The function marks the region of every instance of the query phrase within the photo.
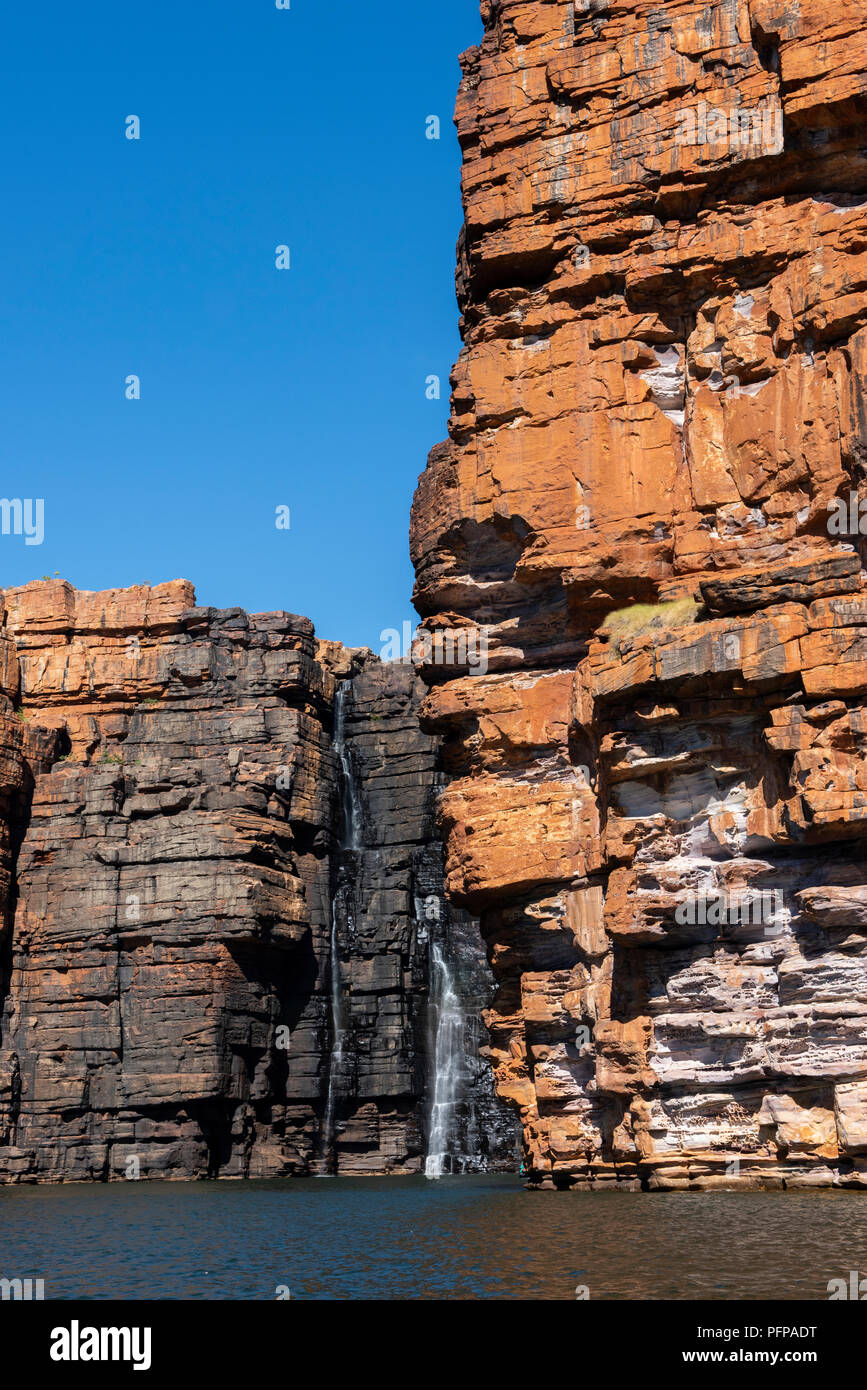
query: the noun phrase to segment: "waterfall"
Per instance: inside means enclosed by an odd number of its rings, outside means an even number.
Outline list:
[[[351,690],[351,682],[347,680],[338,685],[335,696],[333,745],[338,754],[341,767],[342,809],[341,848],[356,850],[361,848],[362,812],[360,792],[345,737],[345,710],[347,693]]]
[[[333,1167],[337,1172],[336,1137],[336,1115],[341,1083],[346,1026],[341,985],[338,931],[338,906],[355,892],[353,882],[345,880],[341,869],[342,883],[332,891],[329,976],[331,1027],[331,1046],[322,1148],[326,1163],[331,1159]],[[341,820],[339,842],[341,850],[356,853],[360,850],[363,821],[361,797],[345,735],[346,696],[351,691],[351,681],[341,682],[335,693],[333,745],[341,766]],[[353,917],[352,902],[345,902],[347,921],[351,924]]]
[[[335,1142],[335,1111],[340,1072],[343,1056],[344,1031],[337,931],[337,916],[334,903],[332,905],[330,951],[330,998],[332,1034],[325,1119],[323,1134],[325,1159],[334,1154]],[[336,1169],[336,1154],[333,1161]]]
[[[461,1157],[450,1152],[450,1147],[458,1137],[457,1115],[464,1061],[464,1016],[446,955],[441,944],[431,943],[430,987],[434,1016],[435,1039],[434,1046],[434,1071],[428,1131],[428,1150],[425,1163],[425,1177],[434,1179],[465,1165]]]

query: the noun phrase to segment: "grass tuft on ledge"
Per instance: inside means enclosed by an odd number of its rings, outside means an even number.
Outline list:
[[[687,597],[657,604],[636,604],[614,611],[608,615],[600,629],[600,633],[605,633],[616,639],[636,637],[646,632],[656,630],[670,630],[691,625],[703,610],[703,605]]]

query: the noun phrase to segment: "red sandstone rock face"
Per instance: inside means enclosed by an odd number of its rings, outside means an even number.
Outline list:
[[[519,1107],[533,1182],[686,1186],[867,1182],[867,884],[865,880],[867,609],[857,502],[867,494],[867,206],[865,6],[847,1],[718,0],[710,4],[541,0],[485,0],[483,43],[466,54],[456,120],[464,153],[465,228],[459,247],[458,286],[464,347],[454,371],[449,442],[433,450],[415,500],[412,529],[417,605],[427,627],[479,626],[488,638],[488,673],[450,679],[438,669],[424,711],[425,728],[445,735],[447,883],[454,900],[481,915],[501,990],[491,1017],[500,1093]]]

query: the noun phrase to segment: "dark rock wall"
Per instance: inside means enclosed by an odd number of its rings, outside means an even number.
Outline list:
[[[416,1171],[425,1154],[436,1030],[428,986],[433,941],[442,942],[453,966],[466,1012],[466,1065],[453,1113],[452,1166],[457,1171],[494,1166],[516,1167],[514,1121],[494,1095],[490,1064],[478,1054],[486,1040],[480,1016],[493,994],[477,921],[448,906],[444,895],[442,853],[434,832],[438,783],[435,741],[419,730],[418,709],[424,689],[410,666],[367,660],[353,680],[346,708],[345,741],[361,804],[360,849],[342,848],[331,861],[346,1039],[343,1064],[338,1075],[335,1131],[328,1159],[331,1172]]]
[[[60,582],[6,592],[0,721],[0,888],[5,903],[0,980],[0,1181],[415,1172],[424,1165],[428,1071],[427,950],[415,903],[433,898],[447,923],[435,830],[435,742],[418,730],[416,673],[316,640],[309,620],[284,613],[259,615],[195,608],[191,586],[180,582],[154,588],[85,595]],[[364,812],[362,849],[343,847],[344,782],[333,736],[335,689],[350,679],[346,733]],[[343,1044],[335,1067],[331,967],[332,923],[336,929]],[[486,977],[478,934],[462,937],[476,991]],[[482,1065],[474,1083],[480,1112],[493,1107],[489,1070]],[[494,1145],[493,1162],[512,1161],[508,1142]]]

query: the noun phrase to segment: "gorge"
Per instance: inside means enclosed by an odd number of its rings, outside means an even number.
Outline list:
[[[0,1182],[516,1171],[516,1124],[530,1188],[620,1192],[867,1187],[867,591],[860,517],[867,498],[867,86],[863,4],[850,0],[482,0],[483,40],[464,54],[456,120],[463,157],[464,224],[456,254],[463,349],[453,370],[448,440],[433,448],[415,494],[409,533],[420,627],[412,662],[320,639],[303,616],[199,607],[187,581],[91,594],[54,579],[5,589],[0,647]]]

